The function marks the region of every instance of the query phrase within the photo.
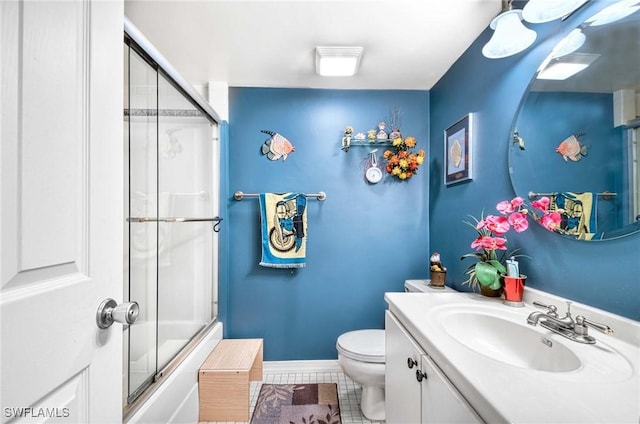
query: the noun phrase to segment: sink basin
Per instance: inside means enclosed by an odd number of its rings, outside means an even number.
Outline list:
[[[442,317],[441,324],[446,332],[460,343],[480,354],[512,366],[528,369],[551,372],[569,372],[580,368],[582,362],[572,351],[561,343],[547,337],[526,324],[522,324],[500,317],[478,311],[467,312],[458,311]]]

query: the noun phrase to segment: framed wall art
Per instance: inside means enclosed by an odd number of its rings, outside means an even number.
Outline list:
[[[444,132],[444,176],[445,184],[449,185],[472,179],[472,114],[468,114],[449,127]]]

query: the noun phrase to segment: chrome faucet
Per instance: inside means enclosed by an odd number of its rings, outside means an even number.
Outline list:
[[[596,339],[588,334],[588,326],[596,329],[606,334],[610,334],[614,332],[609,326],[591,321],[582,316],[577,316],[575,321],[571,315],[571,302],[567,300],[567,311],[564,317],[558,318],[557,309],[554,305],[547,305],[540,302],[534,301],[533,304],[538,307],[547,308],[547,313],[543,312],[537,311],[530,314],[527,319],[527,323],[534,326],[539,325],[553,332],[561,335],[571,340],[582,343],[592,344],[596,343]]]
[[[564,317],[560,318],[557,313],[557,307],[554,305],[547,305],[534,300],[533,305],[540,307],[547,308],[547,312],[534,312],[529,315],[527,319],[527,323],[534,326],[538,324],[541,319],[544,319],[544,322],[551,322],[555,325],[562,328],[572,329],[575,324],[575,322],[571,315],[570,309],[572,301],[567,301],[567,311]]]

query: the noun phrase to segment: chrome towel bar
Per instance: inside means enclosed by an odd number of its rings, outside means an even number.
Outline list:
[[[234,194],[234,199],[239,201],[246,197],[249,197],[256,198],[260,195],[256,193],[244,193],[241,191],[236,191]],[[306,193],[305,195],[308,197],[316,197],[319,201],[323,201],[325,200],[327,196],[325,192],[321,191],[317,193]]]
[[[551,196],[559,193],[551,193],[553,192],[545,193],[539,193],[531,191],[527,194],[530,200],[534,200],[537,198],[535,197],[544,196]],[[618,196],[616,192],[612,192],[606,191],[604,192],[600,192],[595,194],[599,197],[603,197],[605,200],[609,200],[612,197]]]

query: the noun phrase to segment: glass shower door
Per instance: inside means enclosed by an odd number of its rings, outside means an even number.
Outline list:
[[[161,369],[188,343],[191,338],[211,320],[212,313],[213,231],[214,221],[188,221],[184,222],[159,222],[159,232],[164,248],[159,251],[158,262],[158,365]],[[212,123],[178,91],[163,75],[159,73],[159,152],[158,187],[161,201],[158,215],[162,218],[183,218],[196,219],[214,216],[212,197],[213,189],[212,160]]]
[[[144,56],[132,42],[125,41],[125,117],[124,121],[127,194],[125,200],[127,223],[125,234],[125,301],[138,301],[141,312],[136,323],[124,328],[124,405],[133,402],[144,390],[163,376],[163,372],[195,336],[215,320],[217,312],[217,240],[214,233],[219,225],[216,184],[218,180],[216,163],[217,151],[214,143],[218,130],[216,122],[196,106],[157,65]]]

